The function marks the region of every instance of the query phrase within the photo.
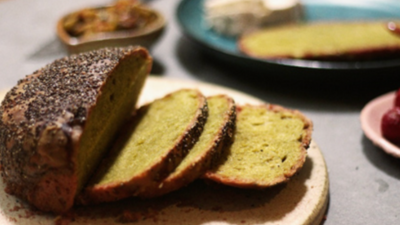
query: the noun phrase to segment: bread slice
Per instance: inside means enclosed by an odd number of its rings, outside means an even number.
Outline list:
[[[237,107],[237,118],[233,144],[225,150],[219,162],[217,162],[212,170],[206,172],[204,177],[220,183],[232,186],[244,188],[266,188],[288,180],[292,176],[301,168],[305,161],[306,157],[306,150],[311,142],[312,122],[299,112],[287,109],[277,105],[262,105],[258,106],[248,105]]]
[[[159,182],[175,169],[190,149],[198,139],[203,129],[208,114],[208,110],[206,98],[197,90],[184,89],[172,93],[166,96],[140,108],[127,129],[122,133],[122,137],[118,140],[111,153],[104,161],[89,184],[78,199],[78,203],[83,204],[87,204],[113,201],[132,196],[144,190],[154,182]]]
[[[364,60],[399,57],[400,55],[400,38],[392,31],[388,27],[388,23],[384,21],[357,21],[355,22],[345,21],[339,22],[318,22],[276,27],[272,28],[264,29],[243,35],[238,41],[238,47],[243,53],[253,57],[268,59],[289,58],[305,59],[324,60]]]
[[[0,108],[0,161],[3,179],[6,185],[6,191],[26,200],[41,210],[59,213],[65,212],[73,206],[74,198],[85,183],[114,139],[117,131],[130,117],[146,78],[151,68],[152,60],[147,51],[140,47],[129,47],[125,48],[107,48],[59,59],[19,81],[17,85],[8,92]]]
[[[202,133],[199,139],[193,147],[175,170],[160,182],[154,182],[149,186],[137,194],[137,196],[144,197],[156,197],[178,189],[188,184],[205,173],[210,167],[213,160],[217,159],[222,152],[223,147],[231,143],[235,125],[236,113],[236,107],[233,99],[225,95],[215,95],[207,98],[209,110],[209,114]]]

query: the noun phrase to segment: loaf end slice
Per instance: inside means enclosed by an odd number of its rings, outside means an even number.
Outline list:
[[[197,90],[187,89],[181,89],[140,108],[114,147],[110,155],[106,158],[89,184],[78,199],[78,203],[83,204],[90,204],[114,201],[132,196],[144,190],[154,182],[159,182],[174,170],[185,156],[198,139],[202,131],[208,115],[208,110],[206,98]]]
[[[269,187],[289,180],[297,171],[301,169],[305,161],[307,155],[306,151],[311,141],[312,127],[312,122],[298,111],[287,109],[277,105],[262,105],[258,106],[248,105],[237,107],[237,113],[236,128],[232,145],[225,150],[219,162],[217,162],[211,170],[206,172],[204,177],[213,181],[227,185],[244,188],[255,188],[259,189]]]
[[[97,165],[123,123],[129,119],[145,80],[151,68],[152,60],[146,49],[139,47],[128,47],[126,48],[107,48],[71,56],[59,59],[19,81],[17,85],[9,91],[2,103],[0,110],[0,160],[2,177],[6,185],[6,192],[26,200],[42,211],[61,213],[65,212],[72,207],[75,197]]]
[[[202,133],[199,139],[193,147],[175,170],[160,182],[154,182],[145,189],[136,195],[138,196],[147,198],[160,196],[178,189],[188,184],[204,174],[209,168],[210,170],[213,161],[219,158],[222,152],[224,146],[229,145],[232,141],[235,124],[236,114],[236,106],[233,99],[225,95],[210,96],[207,99],[209,110],[209,114]]]

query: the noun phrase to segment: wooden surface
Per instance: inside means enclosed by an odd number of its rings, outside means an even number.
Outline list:
[[[204,224],[262,224],[266,225],[279,224],[320,224],[324,217],[328,203],[328,189],[329,183],[327,170],[324,158],[316,143],[312,141],[304,167],[288,183],[264,190],[245,190],[213,184],[209,185],[200,180],[195,182],[187,187],[165,196],[151,200],[142,200],[134,198],[128,199],[115,203],[105,204],[93,207],[74,208],[68,216],[57,217],[36,212],[24,203],[12,196],[7,195],[4,191],[4,183],[0,180],[0,224],[5,225],[17,224],[26,225],[52,224],[54,220],[68,224],[87,224],[104,225],[129,222],[129,224]],[[147,82],[139,103],[141,104],[163,96],[172,91],[182,88],[197,88],[206,95],[227,94],[233,97],[238,104],[250,103],[255,104],[262,103],[258,99],[239,92],[210,84],[186,82],[164,78],[150,77]]]

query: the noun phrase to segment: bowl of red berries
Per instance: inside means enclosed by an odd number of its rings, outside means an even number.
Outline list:
[[[399,90],[388,93],[378,97],[369,102],[362,110],[360,115],[361,125],[366,137],[370,139],[375,145],[381,148],[386,152],[391,155],[400,158],[400,88]]]

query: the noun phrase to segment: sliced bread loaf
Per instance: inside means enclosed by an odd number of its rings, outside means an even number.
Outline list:
[[[154,197],[162,195],[178,189],[188,184],[205,173],[210,168],[212,161],[218,158],[221,153],[224,146],[231,143],[235,125],[236,111],[236,107],[233,99],[224,95],[210,96],[207,99],[209,110],[209,114],[202,133],[199,139],[187,155],[173,172],[160,182],[154,182],[145,189],[138,193],[137,196],[144,197]]]
[[[305,161],[306,157],[306,152],[311,140],[312,122],[299,112],[291,110],[275,105],[262,105],[258,106],[246,105],[237,108],[237,113],[236,128],[234,136],[234,141],[230,147],[226,149],[219,161],[215,164],[213,169],[207,172],[204,177],[223,184],[245,188],[265,188],[286,181],[300,169]]]
[[[59,59],[19,81],[17,85],[8,92],[0,108],[0,162],[2,170],[2,177],[6,185],[6,192],[25,199],[40,210],[61,213],[72,207],[75,197],[95,168],[115,137],[116,132],[130,117],[151,66],[152,61],[146,49],[138,47],[102,49]]]
[[[174,170],[197,140],[203,129],[208,113],[206,98],[197,90],[184,89],[172,93],[166,96],[140,108],[131,122],[118,140],[111,153],[104,161],[77,201],[81,204],[87,204],[113,201],[132,196],[142,191],[148,187],[154,182],[159,182]]]

